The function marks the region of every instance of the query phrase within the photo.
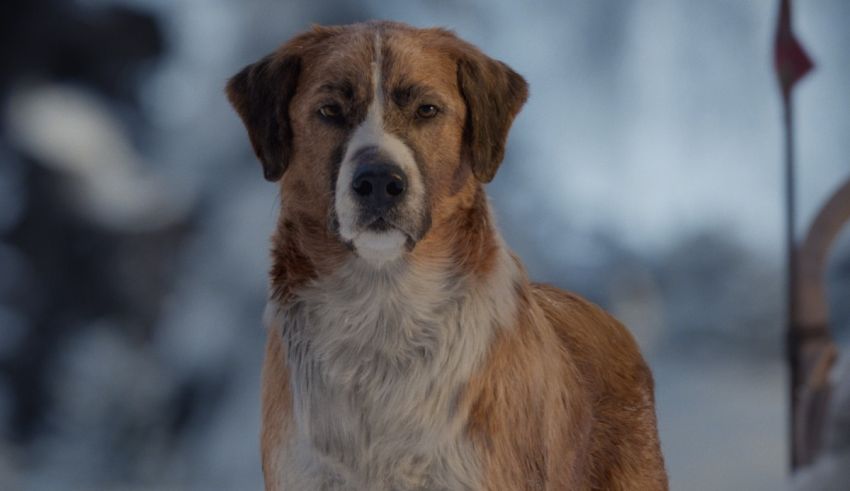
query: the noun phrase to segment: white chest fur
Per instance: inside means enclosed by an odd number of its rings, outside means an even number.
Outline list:
[[[283,307],[278,321],[288,353],[296,434],[285,446],[279,468],[285,489],[436,490],[478,489],[479,465],[463,435],[466,414],[455,407],[467,381],[482,361],[496,328],[512,325],[515,313],[514,283],[518,267],[505,252],[491,278],[473,280],[451,272],[451,268],[416,269],[402,262],[378,271],[355,259],[331,276],[300,290],[294,301]]]

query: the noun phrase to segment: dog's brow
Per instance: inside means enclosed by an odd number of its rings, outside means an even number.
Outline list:
[[[434,89],[428,86],[417,84],[402,84],[392,91],[393,98],[399,105],[404,105],[414,100],[427,96],[437,96],[437,91]]]
[[[333,82],[322,84],[319,88],[319,92],[326,93],[335,93],[349,99],[353,98],[354,91],[352,82],[347,81],[343,81],[339,82]]]

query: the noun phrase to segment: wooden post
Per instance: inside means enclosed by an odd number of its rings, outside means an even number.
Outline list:
[[[792,424],[792,462],[795,469],[812,463],[820,450],[830,394],[828,376],[837,356],[837,348],[830,334],[825,273],[831,246],[844,225],[850,221],[850,178],[836,190],[819,211],[795,257],[794,267],[796,282],[794,303],[795,307],[789,339],[789,355],[793,357],[792,374],[793,391]]]

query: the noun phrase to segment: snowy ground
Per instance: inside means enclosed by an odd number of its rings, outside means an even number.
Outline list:
[[[660,436],[670,478],[671,489],[693,491],[742,490],[753,491],[778,491],[790,489],[787,477],[787,425],[786,372],[784,364],[776,360],[755,360],[733,355],[694,355],[666,353],[651,360],[656,382],[656,397]]]

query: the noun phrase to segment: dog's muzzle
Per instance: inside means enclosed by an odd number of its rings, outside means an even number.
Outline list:
[[[366,228],[379,231],[388,228],[395,210],[405,197],[407,188],[407,177],[399,166],[387,160],[370,157],[358,164],[354,172],[352,182],[352,192],[360,210],[360,224]]]
[[[423,181],[410,151],[399,143],[390,141],[389,147],[369,144],[349,150],[341,166],[336,187],[335,211],[341,238],[352,246],[359,255],[370,262],[378,264],[400,257],[404,251],[412,249],[428,228]]]

